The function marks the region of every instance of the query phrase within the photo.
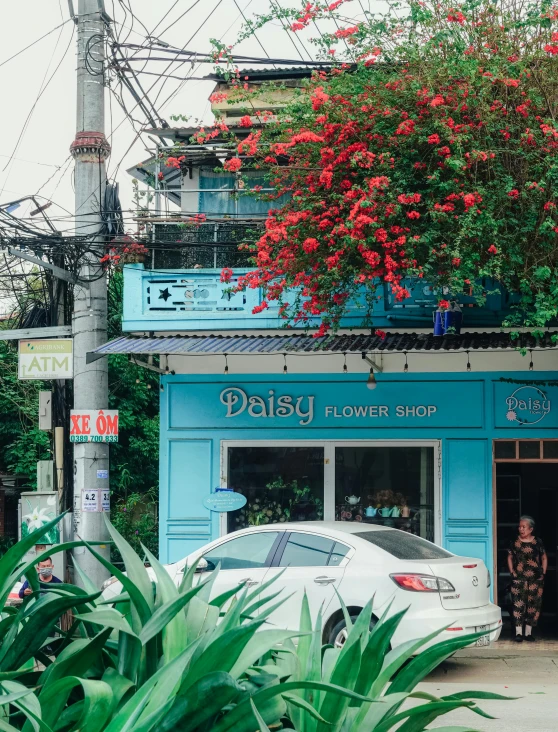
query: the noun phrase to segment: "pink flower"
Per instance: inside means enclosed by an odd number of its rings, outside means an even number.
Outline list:
[[[498,250],[494,244],[492,244],[487,250],[489,253],[494,255],[498,253]]]
[[[233,270],[229,268],[223,268],[222,273],[221,271],[220,281],[224,283],[229,283],[233,275]]]
[[[459,267],[461,263],[461,258],[455,257],[453,258],[452,259],[452,265],[456,267]]]
[[[449,301],[445,299],[441,299],[438,304],[438,308],[444,310],[448,310],[451,306]]]
[[[440,143],[440,139],[439,135],[435,133],[435,134],[430,135],[427,140],[428,143],[432,145],[434,144],[438,144]]]
[[[375,335],[379,337],[381,340],[385,340],[387,334],[385,331],[378,329],[375,330]]]
[[[507,196],[511,198],[516,199],[519,197],[519,193],[518,189],[511,189],[507,194]]]
[[[240,118],[240,126],[243,127],[251,127],[252,125],[251,117],[248,115],[246,115]]]

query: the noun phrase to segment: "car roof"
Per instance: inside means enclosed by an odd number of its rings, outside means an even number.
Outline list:
[[[239,531],[244,532],[274,530],[278,529],[283,530],[313,530],[318,532],[329,531],[335,531],[350,534],[359,533],[365,531],[381,531],[390,530],[390,527],[360,522],[332,521],[312,521],[304,522],[295,522],[273,523],[263,525],[247,527]],[[236,534],[241,532],[232,532]]]

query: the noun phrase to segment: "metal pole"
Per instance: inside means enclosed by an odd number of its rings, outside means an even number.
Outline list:
[[[101,213],[106,183],[105,162],[111,150],[104,133],[104,64],[105,22],[102,17],[99,0],[78,0],[77,116],[76,137],[70,148],[75,161],[75,216],[77,233],[91,236],[91,254],[83,261],[79,277],[89,281],[89,287],[75,286],[72,326],[74,342],[74,409],[106,409],[108,405],[108,367],[105,359],[86,364],[86,353],[107,341],[107,280],[99,261],[103,254],[104,243],[102,232],[103,225]],[[74,447],[74,530],[76,535],[88,541],[107,541],[108,536],[102,511],[101,490],[108,488],[108,481],[98,476],[105,475],[109,467],[109,449],[106,443],[76,443]],[[74,551],[74,559],[98,588],[110,574],[86,549],[79,548]],[[99,510],[95,512],[82,512],[82,494],[85,489],[99,491]],[[109,559],[110,550],[108,544],[96,549]]]

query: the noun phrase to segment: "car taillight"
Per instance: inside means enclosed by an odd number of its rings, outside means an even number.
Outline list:
[[[456,591],[454,587],[448,580],[435,576],[411,573],[402,574],[398,573],[390,575],[391,579],[402,589],[415,592],[449,592]]]

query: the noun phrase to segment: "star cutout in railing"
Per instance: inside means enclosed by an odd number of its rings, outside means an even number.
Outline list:
[[[159,299],[163,299],[166,302],[171,296],[170,291],[169,293],[169,288],[165,288],[164,290],[160,290],[160,291]]]

